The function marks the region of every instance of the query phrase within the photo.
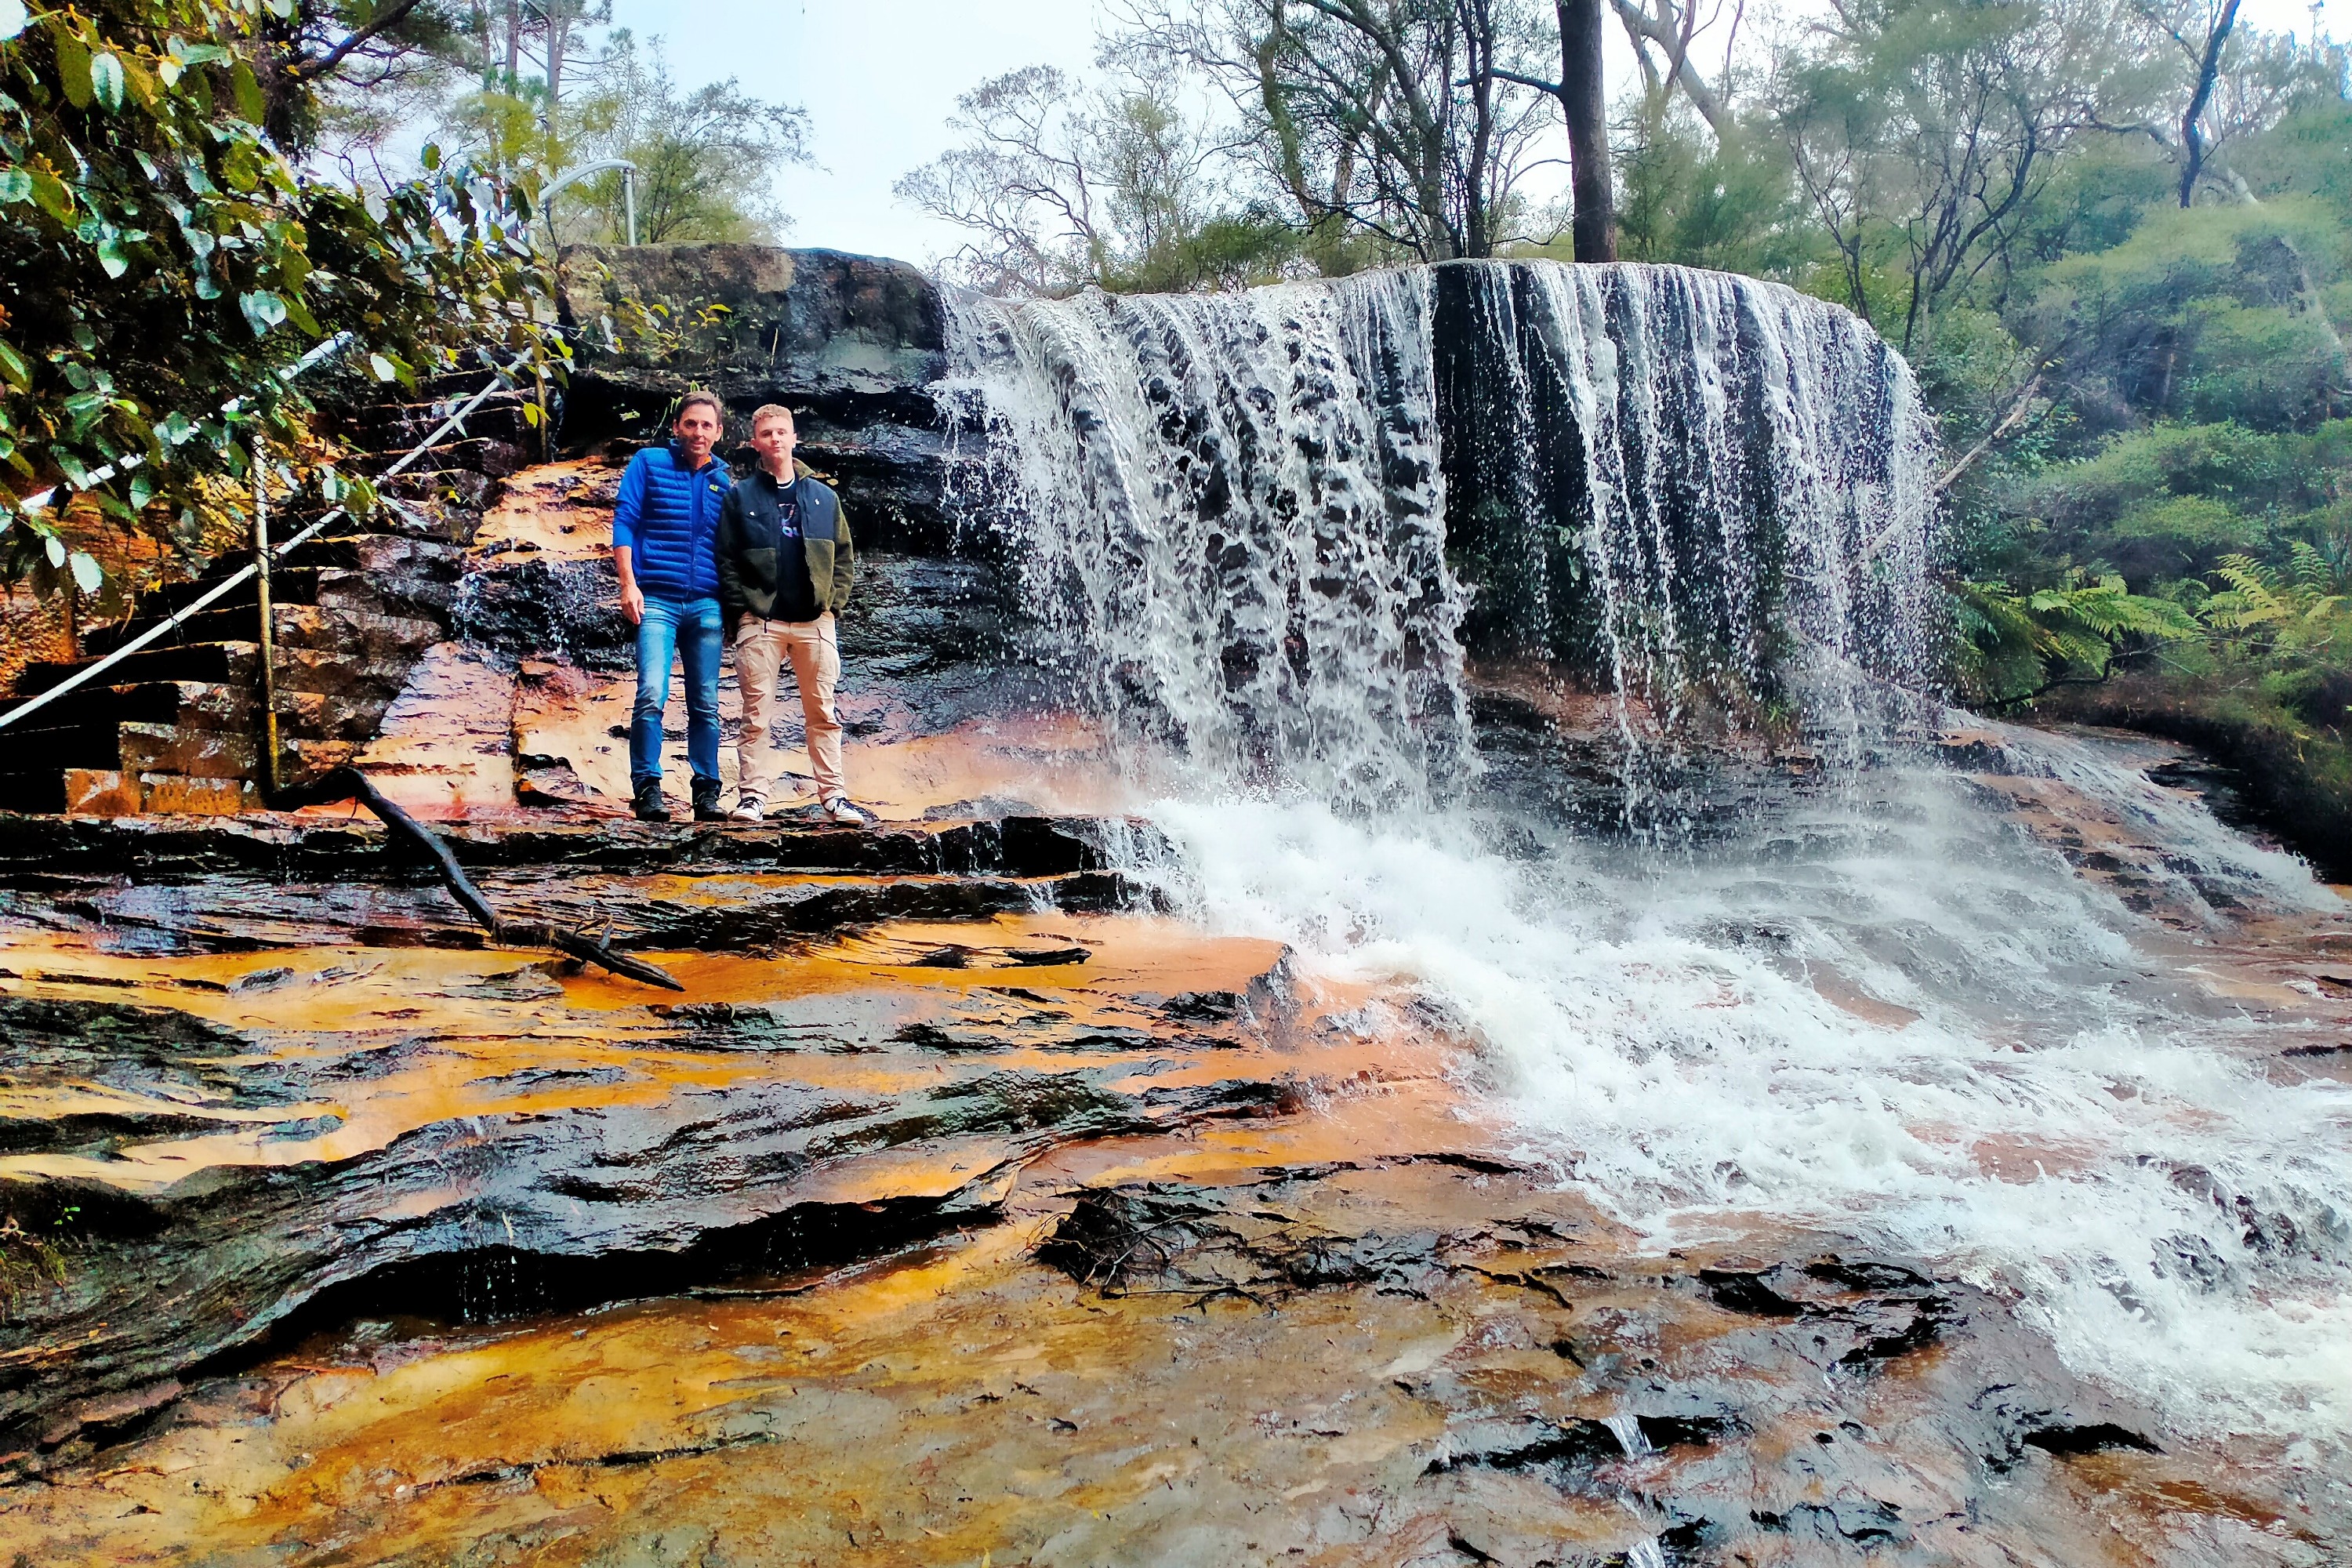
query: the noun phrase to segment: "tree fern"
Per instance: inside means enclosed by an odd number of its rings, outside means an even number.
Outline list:
[[[2120,575],[2090,580],[2078,570],[2064,584],[2020,594],[1997,582],[1962,582],[1955,595],[1955,614],[1961,650],[1960,685],[1980,700],[2001,702],[2021,700],[2062,681],[2102,679],[2111,672],[2119,658],[2162,644],[2192,640],[2204,636],[2204,628],[2187,608],[2172,601],[2131,594]]]

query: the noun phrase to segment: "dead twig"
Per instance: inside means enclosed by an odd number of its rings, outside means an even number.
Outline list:
[[[501,945],[546,947],[647,984],[682,993],[686,988],[661,967],[612,949],[606,942],[574,931],[549,924],[506,922],[466,874],[445,841],[386,796],[358,769],[347,766],[334,770],[311,783],[276,792],[268,802],[277,810],[351,800],[365,806],[383,823],[390,834],[422,853],[435,867],[450,895]]]

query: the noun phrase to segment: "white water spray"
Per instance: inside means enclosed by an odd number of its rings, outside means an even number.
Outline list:
[[[1963,782],[1927,771],[1886,771],[1847,791],[1799,799],[1692,858],[1556,839],[1538,857],[1494,853],[1470,817],[1351,822],[1316,806],[1167,802],[1157,812],[1182,850],[1193,917],[1216,929],[1288,941],[1308,971],[1413,987],[1479,1046],[1497,1111],[1579,1187],[1660,1246],[1819,1226],[1931,1260],[2014,1299],[2077,1369],[2159,1402],[2185,1425],[2345,1438],[2352,1426],[2352,1095],[2327,1079],[2274,1080],[2264,1061],[2281,1044],[2229,1002],[2201,998],[2141,942],[2147,922],[1984,809]],[[2281,885],[2282,903],[2308,897],[2308,875]]]

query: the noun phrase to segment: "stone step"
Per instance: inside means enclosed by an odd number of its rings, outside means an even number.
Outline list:
[[[348,423],[354,441],[372,448],[404,453],[439,427],[468,393],[423,402],[379,405],[358,412]],[[529,389],[493,393],[467,416],[461,431],[466,437],[500,439],[528,447],[537,441],[537,431],[525,409],[534,400]]]
[[[408,513],[386,508],[369,521],[378,532],[466,546],[472,542],[482,512],[493,502],[501,481],[469,470],[436,467],[430,469],[409,469],[383,483],[381,489],[408,504]]]
[[[769,952],[797,947],[810,938],[856,932],[887,923],[962,924],[1009,915],[1103,912],[1151,907],[1151,890],[1116,871],[1086,871],[1054,877],[823,875],[729,872],[704,877],[645,877],[541,868],[522,871],[475,870],[474,880],[503,920],[520,925],[549,923],[600,933],[618,951]],[[365,932],[392,933],[391,945],[447,945],[436,933],[480,935],[441,885],[409,858],[379,854],[361,874],[323,882],[251,875],[190,885],[150,876],[112,879],[80,889],[67,926],[137,928],[147,940],[195,952],[372,943]],[[260,809],[258,792],[240,782],[148,774],[138,776],[142,814],[237,816]],[[914,967],[965,968],[977,944],[942,941],[908,949],[898,962]],[[1020,963],[1045,963],[1068,952],[1068,943],[1039,943]]]
[[[433,448],[430,457],[436,467],[468,470],[494,479],[504,479],[520,470],[534,459],[536,441],[525,444],[492,437],[476,437],[445,443]],[[347,463],[348,467],[373,476],[407,454],[404,447],[369,454]]]
[[[25,723],[34,728],[50,728],[64,724],[86,722],[141,722],[182,723],[202,721],[219,723],[241,720],[250,710],[247,694],[210,683],[154,681],[85,687],[55,702]],[[27,697],[0,700],[0,714],[31,700]]]
[[[249,641],[152,647],[129,656],[109,668],[108,675],[115,683],[185,682],[251,686],[255,683],[257,646]],[[39,661],[26,665],[18,679],[18,693],[26,696],[43,693],[98,662],[95,658],[64,661]]]
[[[54,724],[41,724],[31,721],[5,731],[5,765],[28,772],[79,767],[111,768],[119,764],[119,738],[122,726],[113,721],[73,714]],[[70,709],[70,703],[61,700],[54,709],[45,710],[36,718],[46,719],[58,710]]]
[[[62,804],[51,809],[79,816],[122,817],[137,816],[239,816],[261,811],[263,805],[258,786],[247,778],[197,776],[168,772],[140,772],[129,769],[68,769],[59,775]]]
[[[0,773],[0,812],[33,814],[53,814],[66,811],[68,803],[65,769],[58,767],[45,767],[35,771]]]
[[[261,809],[258,791],[247,779],[231,777],[199,777],[170,773],[141,773],[125,768],[66,766],[19,773],[0,773],[0,809],[30,813],[124,816],[142,812],[214,816],[239,815]]]
[[[457,584],[462,574],[462,552],[452,546],[404,538],[362,542],[336,541],[312,557],[313,563],[282,567],[271,574],[272,605],[280,607],[316,605],[416,619],[445,616],[454,603]],[[164,640],[178,645],[254,639],[253,613],[258,603],[258,584],[247,581],[210,607],[181,621]],[[201,595],[203,584],[178,584],[142,597],[138,613],[128,619],[93,628],[83,635],[82,647],[86,658],[102,658],[155,627]],[[361,542],[380,547],[354,549]]]
[[[436,824],[462,864],[486,871],[543,872],[559,880],[596,873],[640,876],[752,873],[1047,879],[1166,863],[1174,852],[1150,823],[1120,817],[1015,816],[992,819],[888,823],[866,828],[778,822],[757,824],[646,824],[625,819],[560,824],[518,822]],[[0,879],[35,874],[111,877],[136,869],[158,875],[244,872],[277,879],[331,880],[381,877],[386,867],[384,831],[363,813],[348,820],[299,817],[223,826],[199,837],[182,837],[138,823],[89,825],[32,817],[0,818]]]
[[[249,563],[250,555],[228,561],[192,581],[168,584],[146,590],[138,596],[138,618],[160,619],[195,602],[222,580]],[[301,584],[309,581],[309,573],[301,568],[287,564],[273,573],[273,589],[283,581],[289,602],[301,596]],[[254,603],[254,591],[250,583],[241,585],[224,599],[215,602],[215,608]]]
[[[333,583],[321,590],[326,596],[319,605],[290,606],[274,616],[280,649],[299,649],[410,660],[447,634],[443,620],[386,611],[366,601],[345,598],[343,584]],[[364,584],[363,574],[344,574],[355,584]]]
[[[170,773],[215,778],[252,779],[258,776],[261,749],[257,738],[249,732],[178,727],[166,724],[131,723],[119,726],[117,746],[120,770],[131,773]]]
[[[87,657],[102,657],[127,644],[201,597],[210,584],[201,583],[172,584],[140,595],[137,612],[129,618],[91,628],[83,634],[80,647]],[[257,605],[257,584],[247,581],[205,611],[185,620],[169,640],[187,644],[224,639],[199,631],[200,625],[210,625],[213,617],[242,614],[249,625],[252,609]],[[320,574],[316,567],[290,567],[272,574],[273,602],[279,605],[314,604]]]
[[[325,604],[298,603],[274,606],[275,637],[280,649],[306,649],[371,657],[378,659],[410,658],[446,635],[444,621],[383,610],[363,573],[336,573],[321,590],[329,596]],[[237,608],[207,611],[184,620],[167,646],[255,642],[257,636],[257,605],[248,603]]]

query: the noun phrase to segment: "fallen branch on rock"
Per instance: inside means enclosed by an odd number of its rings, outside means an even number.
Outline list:
[[[276,792],[268,802],[274,809],[287,810],[352,800],[365,806],[383,823],[392,835],[420,851],[435,867],[452,897],[501,945],[544,947],[651,985],[682,993],[686,987],[659,966],[611,949],[605,942],[576,931],[542,923],[521,924],[502,921],[482,892],[469,879],[445,841],[386,796],[360,771],[347,766],[333,770],[314,781]]]

